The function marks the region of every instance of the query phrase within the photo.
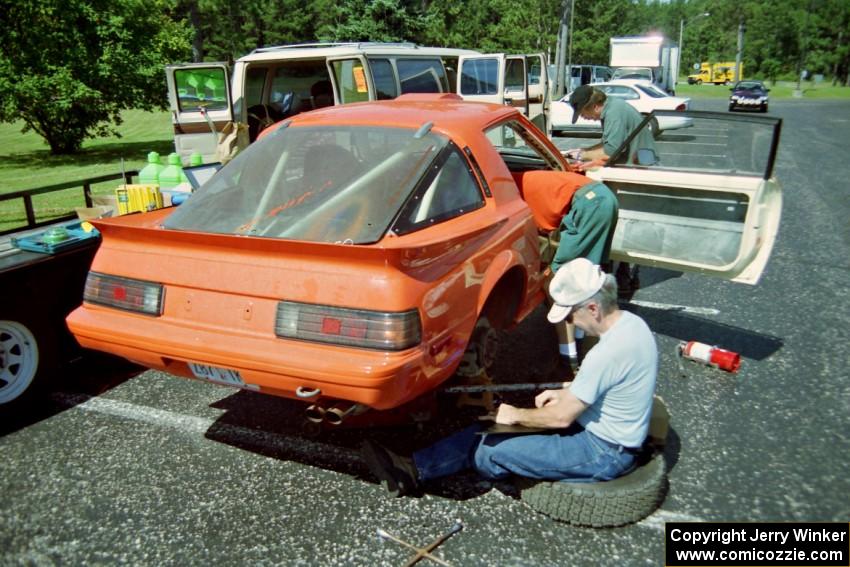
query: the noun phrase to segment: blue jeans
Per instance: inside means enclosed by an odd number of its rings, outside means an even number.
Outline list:
[[[516,475],[536,479],[552,481],[589,482],[610,480],[632,470],[636,456],[622,447],[604,441],[576,424],[565,430],[555,430],[551,433],[533,434],[475,434],[485,426],[475,424],[448,437],[425,449],[416,452],[413,456],[421,482],[449,475],[472,467],[483,477],[494,480]]]

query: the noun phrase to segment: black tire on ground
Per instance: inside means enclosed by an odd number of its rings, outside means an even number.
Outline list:
[[[768,111],[768,105],[766,104],[761,107],[761,112],[763,113],[767,113]]]
[[[516,481],[521,500],[534,510],[561,521],[578,526],[605,527],[619,526],[639,521],[655,511],[662,503],[667,491],[666,463],[662,452],[655,452],[644,457],[644,462],[631,473],[611,481],[595,483],[550,482],[521,478]]]
[[[728,109],[730,112],[735,110],[735,106],[731,104],[730,104],[728,108]]]

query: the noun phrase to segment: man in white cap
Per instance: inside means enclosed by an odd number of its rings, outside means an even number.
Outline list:
[[[400,495],[415,491],[420,483],[471,468],[488,479],[499,479],[514,475],[550,481],[593,482],[613,479],[631,470],[638,452],[647,437],[658,365],[658,352],[653,335],[642,318],[618,308],[616,279],[583,257],[563,265],[550,284],[550,294],[554,302],[548,315],[549,322],[556,323],[569,319],[591,336],[598,336],[600,340],[588,353],[574,382],[561,389],[544,391],[535,397],[535,408],[521,408],[507,404],[500,405],[494,417],[497,424],[539,429],[533,433],[482,433],[480,425],[473,425],[407,457],[400,456],[375,443],[364,442],[362,454],[371,471],[393,494]]]

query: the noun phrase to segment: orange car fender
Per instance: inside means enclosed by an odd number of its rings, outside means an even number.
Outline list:
[[[515,267],[517,267],[522,270],[524,282],[523,288],[517,290],[517,294],[524,294],[528,285],[527,278],[527,273],[524,264],[523,259],[514,249],[500,251],[489,265],[485,274],[480,288],[476,312],[476,316],[480,317],[494,289],[508,271]],[[522,297],[519,302],[522,303]]]

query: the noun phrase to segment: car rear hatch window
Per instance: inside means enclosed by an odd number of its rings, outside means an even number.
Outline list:
[[[279,129],[250,147],[229,163],[172,214],[164,224],[167,229],[350,244],[364,244],[379,241],[412,191],[449,140],[440,134],[409,129],[369,126],[292,126]]]

